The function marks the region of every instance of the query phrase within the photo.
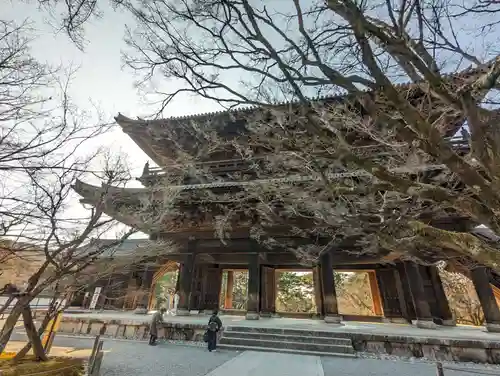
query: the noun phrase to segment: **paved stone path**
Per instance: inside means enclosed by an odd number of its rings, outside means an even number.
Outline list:
[[[206,376],[232,376],[236,375],[243,376],[259,376],[263,375],[284,376],[324,376],[323,366],[319,357],[313,356],[300,356],[287,354],[246,351],[207,374]]]

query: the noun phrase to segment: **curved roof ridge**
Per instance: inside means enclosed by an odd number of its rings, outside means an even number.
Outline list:
[[[217,116],[232,113],[251,112],[263,107],[256,105],[249,105],[244,107],[238,107],[227,110],[219,110],[193,114],[189,114],[174,116],[158,119],[144,120],[146,119],[139,119],[135,120],[127,117],[120,113],[115,117],[115,121],[121,126],[124,127],[141,124],[142,125],[146,125],[150,123],[155,123],[171,121],[179,121],[193,119],[205,118],[211,116]],[[490,66],[494,62],[490,61],[480,65],[476,65],[472,64],[466,68],[458,72],[443,73],[441,77],[448,78],[457,78],[464,75],[468,75],[476,71],[480,71]],[[309,102],[322,101],[344,98],[350,94],[345,93],[343,94],[325,94],[306,98]],[[284,100],[272,105],[273,106],[280,106],[298,104],[301,99],[293,99],[291,100]],[[400,88],[406,86],[416,85],[425,81],[423,78],[422,80],[414,82],[408,82],[394,83],[395,88]],[[361,92],[369,92],[369,89],[365,89]]]

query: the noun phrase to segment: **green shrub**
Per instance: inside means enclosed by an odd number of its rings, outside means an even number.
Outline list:
[[[68,358],[50,358],[48,361],[44,362],[35,361],[33,357],[27,357],[17,362],[10,360],[0,360],[0,369],[2,376],[71,376],[79,376],[83,375],[84,368],[82,359]]]

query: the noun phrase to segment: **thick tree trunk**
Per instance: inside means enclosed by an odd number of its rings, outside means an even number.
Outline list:
[[[3,352],[9,341],[12,333],[22,313],[23,305],[26,304],[23,300],[18,300],[12,309],[0,332],[0,354]]]
[[[0,309],[0,314],[3,314],[5,311],[10,305],[15,298],[14,296],[9,296],[8,300],[6,302]]]
[[[27,304],[23,309],[22,313],[25,329],[29,340],[32,345],[33,350],[36,360],[44,361],[48,360],[44,350],[40,337],[37,332],[33,319],[31,309]]]
[[[37,334],[39,338],[41,337],[51,320],[55,315],[55,312],[47,312],[38,330]],[[30,340],[16,355],[13,360],[19,360],[25,357],[32,347],[32,344]]]

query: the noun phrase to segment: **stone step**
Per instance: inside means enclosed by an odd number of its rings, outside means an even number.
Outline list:
[[[256,339],[232,337],[227,337],[223,336],[220,341],[220,344],[247,347],[264,347],[270,349],[280,350],[285,349],[312,351],[327,353],[342,353],[353,354],[355,349],[350,345],[335,345],[306,342],[300,342],[276,340],[270,340]]]
[[[300,355],[325,356],[339,357],[350,358],[356,358],[356,354],[352,353],[339,353],[323,352],[306,350],[286,349],[287,348],[280,349],[258,346],[253,346],[233,345],[220,343],[217,347],[223,349],[238,351],[250,351],[275,352]]]
[[[276,334],[272,334],[260,332],[246,332],[228,331],[224,331],[224,338],[238,338],[253,339],[269,341],[294,342],[310,343],[321,344],[334,345],[347,346],[352,347],[352,341],[346,338],[342,338],[307,336],[292,335]]]
[[[344,338],[350,338],[350,334],[345,332],[321,331],[310,330],[300,329],[286,329],[271,328],[257,327],[235,326],[230,326],[225,328],[225,332],[236,331],[234,332],[255,333],[274,334],[281,335],[315,337]]]

